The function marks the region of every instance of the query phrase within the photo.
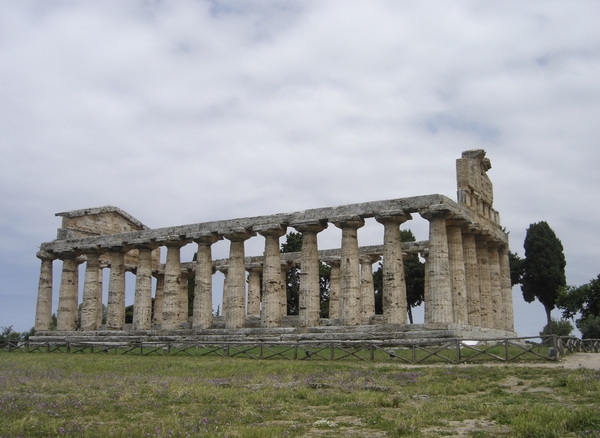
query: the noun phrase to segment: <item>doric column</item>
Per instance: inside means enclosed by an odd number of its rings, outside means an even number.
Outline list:
[[[181,262],[180,257],[181,247],[188,243],[181,240],[174,240],[163,243],[167,248],[167,252],[164,277],[163,308],[163,316],[162,329],[169,330],[175,330],[179,328],[180,320],[180,311],[181,279]]]
[[[425,261],[424,264],[424,301],[423,299],[424,305],[424,322],[427,323],[431,322],[429,315],[429,311],[431,307],[431,291],[429,285],[429,273],[428,275],[429,269],[429,249],[425,249],[421,255]]]
[[[99,304],[97,308],[96,319],[96,327],[100,328],[103,322],[103,313],[104,309],[103,302],[103,270],[105,262],[101,260],[100,265],[98,271],[98,291],[97,289],[98,296],[97,300]]]
[[[501,277],[499,256],[498,249],[498,244],[491,240],[488,244],[488,260],[490,272],[490,282],[492,306],[491,305],[492,315],[492,328],[497,329],[503,329],[505,320],[504,310],[504,306],[501,289]]]
[[[179,303],[178,307],[179,313],[178,317],[180,323],[187,323],[188,321],[189,306],[188,291],[188,284],[189,274],[187,270],[182,270],[180,276],[181,274],[180,286]]]
[[[341,263],[339,259],[329,259],[324,262],[329,265],[331,269],[330,274],[330,284],[329,307],[329,319],[339,319],[340,315],[340,267]]]
[[[279,238],[285,234],[287,228],[280,224],[273,224],[255,229],[259,234],[265,237],[265,246],[263,264],[263,288],[261,318],[261,327],[280,327],[282,319],[282,307],[286,305],[282,300],[281,288],[282,290],[281,260],[279,242]]]
[[[453,318],[455,323],[464,325],[468,324],[467,296],[466,287],[466,281],[465,262],[463,249],[462,234],[460,226],[462,224],[450,220],[447,224],[447,231],[449,258],[449,264],[452,290]]]
[[[221,308],[220,314],[223,318],[226,314],[227,306],[227,299],[228,277],[228,265],[220,265],[215,268],[223,274],[224,278],[222,291]]]
[[[446,220],[452,216],[449,210],[443,205],[434,205],[428,209],[419,211],[420,215],[429,221],[430,225],[429,232],[429,255],[428,262],[426,266],[429,291],[426,295],[430,301],[425,303],[426,307],[429,304],[428,314],[429,322],[434,323],[448,323],[453,322],[452,299],[452,294],[450,274]]]
[[[193,307],[193,321],[192,326],[195,328],[206,329],[212,327],[212,278],[214,273],[212,263],[212,253],[211,246],[221,238],[215,233],[211,233],[195,239],[194,240],[198,245],[195,279],[195,291]]]
[[[152,300],[152,252],[156,246],[146,245],[142,245],[138,247],[139,252],[138,259],[138,263],[136,271],[136,280],[134,298],[133,328],[136,330],[151,330]]]
[[[78,259],[76,254],[71,253],[58,256],[63,262],[61,278],[57,316],[57,330],[62,331],[71,331],[76,330],[77,326],[78,300],[78,266],[82,261]]]
[[[362,324],[368,324],[371,317],[375,315],[375,303],[373,277],[373,264],[380,259],[380,255],[371,254],[360,257],[361,277],[361,316]]]
[[[163,319],[163,313],[164,291],[164,283],[165,277],[163,272],[155,271],[154,275],[156,278],[156,286],[154,302],[153,317],[153,323],[158,325],[159,323],[162,327]]]
[[[263,271],[262,264],[257,263],[246,267],[247,272],[248,270],[248,286],[247,309],[247,315],[250,316],[260,317],[260,275]]]
[[[391,324],[407,324],[407,306],[406,287],[403,264],[401,236],[399,225],[412,218],[410,214],[406,214],[402,212],[395,212],[393,213],[383,213],[374,218],[384,226],[383,262],[382,266],[383,292],[382,300],[383,306],[383,312],[386,323]]]
[[[463,246],[463,253],[465,264],[466,292],[467,296],[467,310],[468,324],[474,326],[481,326],[481,310],[479,284],[479,269],[476,250],[475,235],[471,229],[465,229],[462,236]]]
[[[361,323],[360,304],[360,266],[358,246],[357,231],[360,227],[364,226],[364,219],[358,216],[353,216],[355,217],[333,220],[334,225],[342,230],[340,269],[340,325],[358,325]]]
[[[295,229],[302,234],[302,244],[300,264],[299,305],[299,313],[300,325],[303,327],[311,327],[319,325],[320,317],[320,297],[319,264],[317,234],[322,231],[327,227],[327,222],[316,221],[315,222],[292,224]]]
[[[242,228],[225,233],[225,238],[230,240],[229,269],[227,280],[227,288],[226,292],[227,310],[225,314],[225,326],[229,329],[241,328],[245,326],[245,310],[246,287],[245,262],[244,241],[256,234],[249,230]]]
[[[509,256],[508,255],[509,249],[507,244],[503,244],[499,246],[499,257],[501,281],[501,290],[504,309],[504,323],[501,328],[508,331],[514,332],[514,316],[513,311],[512,288],[510,274]]]
[[[493,324],[491,287],[489,259],[486,237],[476,237],[476,245],[477,259],[479,271],[480,306],[481,322],[481,326],[487,328],[492,328]]]
[[[289,270],[293,267],[293,263],[289,263],[283,260],[281,262],[281,280],[280,299],[281,307],[280,309],[282,318],[287,315],[288,311],[287,292],[287,274]]]
[[[46,251],[38,251],[37,256],[41,261],[41,266],[38,289],[37,303],[36,307],[35,328],[35,332],[50,330],[51,326],[53,283],[53,271],[52,269],[53,261],[57,257]]]
[[[101,284],[99,280],[100,260],[99,261],[100,252],[96,250],[90,250],[86,252],[87,260],[84,281],[83,296],[81,314],[81,322],[80,326],[82,331],[94,331],[98,329],[98,309],[102,307],[101,295]]]
[[[110,248],[110,272],[108,292],[107,317],[106,328],[109,330],[123,330],[125,322],[125,277],[124,254],[128,251],[124,248]]]

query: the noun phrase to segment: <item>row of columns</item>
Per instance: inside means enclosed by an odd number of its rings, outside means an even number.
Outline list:
[[[476,238],[477,229],[470,229],[462,223],[454,220],[448,210],[432,208],[418,212],[430,222],[429,250],[426,259],[425,323],[456,323],[512,330],[512,305],[507,247],[488,240],[482,234]],[[281,269],[279,239],[288,231],[285,224],[272,224],[251,229],[239,228],[220,234],[210,232],[192,240],[198,244],[192,326],[203,329],[212,327],[212,277],[214,273],[211,249],[212,244],[224,237],[230,241],[230,252],[223,298],[225,324],[227,328],[243,328],[246,323],[246,315],[260,315],[262,327],[279,327],[286,312],[285,271]],[[178,238],[136,245],[138,260],[134,302],[134,328],[143,330],[151,328],[152,250],[161,245],[167,248],[164,275],[157,276],[157,290],[154,306],[163,312],[156,312],[154,321],[167,330],[174,330],[187,320],[187,277],[181,271],[180,249],[191,239]],[[340,325],[357,325],[365,323],[374,312],[372,265],[377,259],[370,257],[359,258],[357,230],[364,225],[364,219],[358,215],[331,221],[343,231],[339,262],[332,260],[326,261],[332,267],[330,290],[330,318],[339,320]],[[125,320],[125,274],[124,255],[131,247],[87,250],[81,322],[81,330],[96,330],[101,323],[102,292],[99,257],[104,252],[110,252],[111,266],[107,312],[107,329],[121,330]],[[380,214],[374,218],[384,226],[383,259],[383,305],[385,322],[391,324],[407,324],[407,303],[399,225],[412,218],[409,214],[397,211]],[[302,326],[318,326],[320,311],[319,264],[317,234],[327,227],[326,220],[291,224],[301,234],[299,319]],[[60,331],[76,329],[78,286],[77,267],[83,260],[74,252],[60,255],[63,261],[57,324]],[[42,261],[36,318],[36,330],[48,330],[50,325],[52,286],[52,254],[41,252],[37,255]],[[262,270],[259,266],[249,267],[248,305],[246,309],[246,274],[244,242],[257,233],[266,238]],[[263,272],[262,309],[258,277]]]

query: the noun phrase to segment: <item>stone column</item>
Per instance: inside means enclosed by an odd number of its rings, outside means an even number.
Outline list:
[[[340,267],[341,263],[339,259],[330,259],[325,262],[331,267],[330,278],[330,285],[329,308],[329,319],[339,319],[340,315]]]
[[[468,324],[474,326],[481,326],[481,310],[479,284],[479,268],[477,258],[475,238],[475,234],[469,230],[465,230],[462,235],[463,247],[463,254],[465,262],[466,293],[467,295],[467,312]]]
[[[260,317],[260,275],[263,271],[262,264],[254,264],[256,265],[247,266],[246,269],[248,272],[248,288],[247,311],[248,316]]]
[[[256,234],[244,228],[233,230],[224,235],[230,241],[229,268],[227,279],[226,301],[227,299],[227,310],[225,314],[225,325],[227,329],[243,328],[245,325],[245,317],[246,311],[245,307],[246,295],[246,286],[244,241]]]
[[[501,291],[504,310],[504,323],[502,329],[509,331],[514,332],[514,316],[513,311],[512,288],[510,275],[509,254],[508,256],[509,249],[507,244],[503,244],[499,246],[499,254]]]
[[[452,291],[453,315],[453,319],[455,323],[464,325],[468,324],[467,295],[466,288],[466,279],[465,264],[461,228],[459,222],[448,221],[447,233],[448,241],[449,263]]]
[[[360,266],[358,246],[357,231],[360,227],[364,226],[364,219],[357,216],[350,218],[333,221],[334,225],[342,230],[341,254],[340,265],[340,325],[358,325],[361,323],[360,304]]]
[[[300,263],[299,307],[299,312],[300,326],[305,327],[309,327],[318,326],[320,321],[320,295],[319,264],[317,234],[322,231],[327,227],[327,223],[321,222],[310,222],[312,223],[294,224],[292,225],[297,231],[302,233],[302,245]]]
[[[164,291],[164,283],[165,277],[163,272],[156,271],[154,275],[155,275],[156,279],[156,286],[154,304],[153,319],[153,323],[162,326],[163,320],[163,313]]]
[[[180,312],[179,308],[180,304],[181,284],[181,267],[180,252],[181,248],[185,243],[180,240],[164,242],[167,249],[164,278],[163,306],[163,316],[162,329],[167,330],[175,330],[179,328],[180,320]]]
[[[499,256],[498,249],[498,243],[491,241],[488,244],[488,261],[490,272],[490,278],[491,296],[492,304],[491,308],[492,312],[492,328],[497,329],[503,329],[505,317],[504,312],[504,306],[501,289],[501,277]]]
[[[77,259],[76,254],[70,253],[58,256],[63,262],[61,278],[57,316],[57,330],[62,331],[74,331],[77,327],[78,299],[78,266],[82,261]]]
[[[151,330],[152,299],[152,252],[155,248],[153,246],[143,245],[137,248],[139,251],[134,298],[133,328],[136,330]]]
[[[425,307],[429,307],[428,314],[429,322],[434,323],[449,323],[453,322],[452,302],[452,292],[451,285],[446,220],[451,217],[451,213],[443,206],[431,206],[429,209],[420,211],[421,216],[430,221],[429,238],[429,255],[428,262],[426,266],[429,291],[426,295],[429,300]]]
[[[281,260],[279,242],[279,238],[286,233],[286,227],[279,224],[275,224],[255,229],[261,235],[265,237],[265,247],[263,263],[263,288],[261,318],[261,327],[280,327],[282,320],[282,308],[286,303],[282,303],[281,288],[282,290]]]
[[[227,299],[228,277],[228,266],[225,266],[221,265],[216,267],[216,269],[224,275],[224,276],[221,305],[221,310],[220,314],[223,318],[226,314],[227,306]]]
[[[425,261],[424,264],[424,301],[423,299],[424,305],[424,322],[427,323],[431,322],[429,315],[429,311],[431,306],[431,292],[429,284],[429,268],[428,270],[429,264],[429,249],[425,249],[421,255]]]
[[[491,281],[488,255],[487,242],[485,237],[476,238],[476,245],[477,259],[479,270],[480,307],[481,321],[481,326],[487,328],[492,328],[493,326]]]
[[[373,264],[380,259],[380,255],[371,254],[360,257],[361,275],[361,314],[362,324],[368,324],[371,317],[375,315],[375,303],[373,277]]]
[[[198,244],[197,258],[195,276],[195,291],[193,307],[193,321],[192,325],[194,328],[207,329],[212,326],[212,279],[214,272],[212,264],[212,253],[211,246],[221,238],[215,233],[210,233],[193,240]]]
[[[102,306],[102,301],[98,299],[101,295],[101,284],[99,280],[100,261],[99,260],[100,252],[92,250],[88,250],[86,254],[87,260],[84,281],[82,309],[81,310],[81,322],[80,326],[82,331],[94,331],[98,329],[98,313]]]
[[[41,261],[41,266],[38,289],[37,303],[36,307],[35,328],[35,332],[50,330],[51,326],[52,304],[53,282],[53,260],[57,257],[50,253],[45,251],[38,251],[37,256]]]
[[[187,323],[188,321],[189,306],[188,291],[188,284],[189,274],[187,270],[182,270],[181,273],[179,301],[178,309],[179,313],[178,315],[179,323]]]
[[[385,213],[378,215],[375,219],[384,226],[383,262],[382,267],[383,293],[382,299],[384,319],[389,324],[407,324],[407,306],[406,287],[403,263],[401,237],[399,225],[412,218],[410,214],[406,214],[402,212],[396,212],[394,213]]]
[[[281,314],[282,318],[286,316],[288,312],[287,301],[288,301],[287,296],[287,274],[290,269],[294,267],[293,262],[289,263],[283,260],[281,262],[281,287],[280,292]]]
[[[98,272],[98,291],[97,289],[98,295],[97,300],[99,304],[97,308],[96,319],[96,327],[100,328],[103,322],[103,270],[105,262],[101,260]]]
[[[107,321],[106,325],[108,330],[123,330],[125,319],[125,276],[124,255],[126,251],[124,248],[112,248],[110,251],[110,257],[111,261],[109,282],[107,312]]]

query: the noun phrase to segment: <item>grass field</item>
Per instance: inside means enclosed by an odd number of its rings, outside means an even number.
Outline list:
[[[213,357],[46,354],[0,353],[0,437],[50,437],[55,436],[100,437],[178,437],[193,436],[248,437],[302,436],[315,437],[358,436],[374,437],[397,436],[433,437],[448,436],[493,437],[600,437],[600,373],[582,369],[574,370],[518,365],[476,366],[406,367],[399,363],[262,360]]]

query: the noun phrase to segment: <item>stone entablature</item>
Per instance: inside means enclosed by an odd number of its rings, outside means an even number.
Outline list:
[[[134,325],[135,330],[176,330],[188,322],[187,277],[195,275],[195,297],[192,327],[203,330],[212,328],[212,278],[216,269],[224,273],[223,312],[226,329],[246,328],[247,319],[259,317],[263,328],[280,328],[286,312],[285,272],[293,265],[300,266],[300,325],[305,328],[319,326],[318,264],[323,261],[331,266],[330,318],[343,326],[367,325],[374,315],[372,299],[372,264],[383,257],[384,284],[383,289],[384,322],[391,325],[406,324],[406,290],[402,258],[409,253],[418,253],[426,260],[425,295],[425,324],[461,324],[513,332],[512,303],[508,265],[508,237],[499,223],[499,215],[492,208],[492,187],[486,172],[491,167],[483,150],[465,151],[457,162],[458,202],[437,194],[314,209],[295,212],[150,229],[114,206],[62,213],[64,231],[59,231],[59,239],[42,244],[38,256],[42,261],[36,318],[36,331],[49,330],[52,296],[52,259],[63,259],[58,314],[59,331],[74,330],[76,326],[78,290],[77,264],[86,263],[81,330],[98,331],[102,299],[101,268],[110,266],[110,281],[108,286],[107,329],[119,331],[124,327],[125,271],[135,272]],[[399,225],[418,214],[430,222],[429,241],[401,243]],[[383,245],[359,247],[357,231],[367,218],[374,218],[382,225]],[[318,250],[316,235],[331,224],[342,230],[341,249]],[[282,254],[279,250],[279,240],[290,228],[302,233],[303,245],[300,253]],[[244,242],[258,234],[265,237],[265,253],[259,257],[245,257]],[[230,257],[225,260],[212,261],[211,245],[222,238],[230,241]],[[183,263],[180,257],[180,248],[193,242],[198,245],[198,261]],[[150,321],[152,298],[152,275],[158,280],[154,296],[154,320]],[[166,247],[167,256],[165,265],[158,264],[160,247]],[[256,278],[261,272],[263,276],[262,302]]]

